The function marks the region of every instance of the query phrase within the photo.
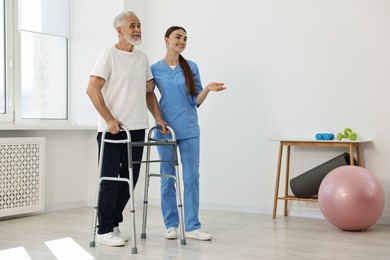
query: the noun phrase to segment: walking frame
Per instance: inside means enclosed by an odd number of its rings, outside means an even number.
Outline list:
[[[147,208],[148,206],[148,194],[150,179],[152,177],[167,178],[171,178],[175,180],[176,184],[176,194],[177,204],[179,216],[179,223],[181,245],[186,245],[184,224],[183,209],[181,194],[181,189],[179,169],[177,150],[177,146],[176,137],[174,130],[170,127],[166,126],[172,135],[171,139],[156,139],[152,138],[153,129],[159,128],[160,130],[161,126],[157,126],[150,129],[148,135],[147,141],[147,145],[146,162],[145,186],[144,191],[144,200],[143,209],[142,228],[141,239],[146,239]],[[151,146],[172,146],[173,158],[172,160],[151,160],[150,158],[151,154],[150,149]],[[175,170],[176,174],[172,175],[164,173],[154,174],[156,173],[150,173],[150,164],[155,162],[173,162],[175,165]]]
[[[166,126],[172,135],[172,139],[156,139],[152,138],[153,130],[162,128],[159,125],[151,128],[148,133],[147,142],[132,142],[129,130],[125,127],[121,125],[121,129],[126,132],[127,138],[120,140],[113,140],[105,138],[107,131],[103,131],[100,147],[100,151],[98,171],[97,191],[95,199],[93,220],[90,247],[95,247],[96,232],[97,226],[97,217],[99,198],[100,189],[102,181],[114,181],[127,182],[129,186],[130,198],[130,212],[132,231],[131,237],[132,243],[131,254],[138,254],[136,239],[135,215],[134,196],[133,165],[139,163],[146,163],[145,186],[143,207],[142,230],[141,239],[146,239],[147,206],[148,202],[148,194],[149,182],[151,177],[170,178],[174,179],[176,183],[177,205],[179,210],[180,231],[181,239],[181,245],[186,245],[184,224],[183,209],[181,195],[180,182],[177,151],[177,145],[175,133],[171,127]],[[122,144],[127,143],[129,179],[119,177],[102,177],[102,168],[104,149],[105,143]],[[173,152],[173,160],[150,160],[150,146],[172,146]],[[162,174],[156,174],[150,173],[150,163],[155,163],[158,162],[173,162],[175,165],[176,175]],[[147,146],[146,161],[133,161],[132,156],[132,146]]]

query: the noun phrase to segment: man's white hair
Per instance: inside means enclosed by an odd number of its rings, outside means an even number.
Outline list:
[[[130,11],[123,11],[113,19],[113,25],[115,30],[117,30],[118,27],[122,27],[124,25],[125,19],[126,17],[131,16],[136,16],[136,14],[134,12]]]

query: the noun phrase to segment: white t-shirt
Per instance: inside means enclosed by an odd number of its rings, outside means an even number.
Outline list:
[[[143,129],[148,128],[148,116],[146,100],[146,81],[153,78],[147,57],[143,52],[134,49],[132,52],[118,50],[114,45],[101,53],[92,70],[91,76],[97,76],[107,80],[102,89],[102,93],[106,104],[112,115],[118,120],[122,122],[124,126],[130,130]],[[107,126],[105,121],[99,114],[98,123],[98,132],[106,131]]]

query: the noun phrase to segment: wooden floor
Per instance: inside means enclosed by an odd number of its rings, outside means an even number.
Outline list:
[[[32,260],[57,259],[44,242],[66,238],[70,238],[93,257],[80,259],[110,259],[114,260],[129,259],[268,259],[311,259],[390,259],[390,226],[376,225],[363,232],[347,232],[339,230],[329,224],[326,220],[295,217],[285,217],[279,216],[273,221],[270,215],[204,210],[200,211],[204,229],[213,234],[213,241],[198,241],[187,239],[187,245],[180,245],[180,240],[168,240],[164,238],[165,230],[162,223],[160,208],[151,205],[148,214],[147,238],[140,240],[142,208],[136,208],[137,226],[137,244],[138,254],[131,254],[131,243],[123,247],[114,248],[97,244],[93,249],[89,246],[93,212],[92,208],[80,208],[29,216],[0,220],[0,258],[2,260],[1,253],[6,252],[11,248],[22,247]],[[130,233],[131,229],[129,212],[125,221],[121,226],[122,231]]]

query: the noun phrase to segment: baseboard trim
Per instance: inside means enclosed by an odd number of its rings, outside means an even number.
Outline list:
[[[272,208],[266,207],[252,207],[239,205],[213,204],[205,203],[200,205],[200,209],[211,210],[227,211],[238,212],[253,213],[258,214],[272,215]],[[66,203],[45,205],[45,212],[57,211],[62,210],[81,207],[93,207],[95,202],[91,200],[89,201],[82,201]],[[288,216],[325,219],[321,212],[318,208],[293,208],[288,210]],[[382,216],[378,219],[377,224],[390,225],[390,216]],[[159,206],[160,204],[160,199],[148,200],[148,205]],[[143,207],[143,200],[135,200],[135,207]],[[277,212],[277,216],[283,216],[283,209],[281,206]],[[127,207],[128,209],[129,205],[128,203]]]

